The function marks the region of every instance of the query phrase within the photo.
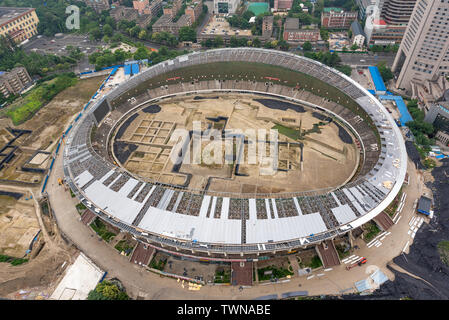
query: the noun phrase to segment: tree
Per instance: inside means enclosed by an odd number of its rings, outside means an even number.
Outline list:
[[[379,63],[378,62],[377,66],[382,77],[385,82],[387,82],[392,79],[393,79],[394,76],[390,68],[387,67],[385,61],[383,61]]]
[[[138,60],[149,59],[150,55],[149,50],[144,47],[139,47],[135,53],[134,54],[133,58],[136,60]]]
[[[194,28],[187,26],[184,27],[180,28],[179,33],[179,41],[192,41],[192,42],[196,41],[196,33]]]
[[[352,51],[356,51],[359,47],[358,48],[357,44],[354,43],[350,48]]]
[[[106,36],[111,37],[113,36],[113,29],[111,25],[107,24],[103,26],[103,32]]]
[[[230,41],[230,46],[233,47],[238,47],[238,41],[236,36],[231,36]]]
[[[97,285],[95,289],[89,292],[87,300],[129,300],[129,296],[117,286],[117,284],[107,281],[103,281]]]
[[[147,35],[147,34],[146,30],[143,29],[139,32],[138,37],[140,39],[146,39]]]
[[[216,36],[215,39],[215,47],[221,47],[224,43],[223,38],[220,36]]]
[[[257,37],[253,39],[252,44],[253,47],[257,47],[257,48],[261,46],[261,42],[259,38],[258,39]]]
[[[306,41],[303,45],[303,50],[306,51],[311,51],[312,49],[312,44],[308,41]]]
[[[133,27],[128,29],[128,32],[131,37],[137,37],[139,33],[141,30],[141,28],[137,25]]]
[[[90,31],[90,35],[96,40],[100,40],[102,37],[102,33],[99,27],[97,27],[95,28]]]
[[[280,49],[285,51],[289,49],[289,44],[283,39],[282,39],[278,41],[278,44]]]
[[[321,28],[320,31],[320,35],[323,41],[327,41],[329,38],[329,31],[327,29],[323,28]]]

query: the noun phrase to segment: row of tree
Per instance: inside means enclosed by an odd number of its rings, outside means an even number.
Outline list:
[[[304,56],[318,61],[330,67],[334,68],[347,75],[350,76],[352,70],[350,66],[341,64],[341,59],[338,55],[337,53],[325,52],[319,51],[321,52],[312,52],[306,51],[305,53],[304,51]]]

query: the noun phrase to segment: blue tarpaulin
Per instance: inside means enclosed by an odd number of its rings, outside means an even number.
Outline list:
[[[380,95],[378,98],[381,100],[394,100],[401,114],[400,121],[403,126],[409,121],[413,121],[413,119],[408,111],[408,110],[402,97],[398,96],[388,95]]]
[[[139,73],[139,65],[137,64],[132,64],[132,74],[134,75]]]
[[[386,92],[386,87],[378,69],[376,66],[369,66],[369,69],[376,91]]]
[[[124,67],[124,71],[125,75],[130,75],[131,73],[131,65],[125,65]]]
[[[368,279],[364,279],[357,282],[355,282],[355,286],[358,292],[363,292],[369,290],[373,289],[372,288]]]

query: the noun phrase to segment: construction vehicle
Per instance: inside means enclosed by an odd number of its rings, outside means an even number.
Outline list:
[[[348,271],[354,267],[357,266],[361,266],[367,262],[367,259],[363,257],[359,259],[354,263],[346,267],[346,271],[347,269]]]

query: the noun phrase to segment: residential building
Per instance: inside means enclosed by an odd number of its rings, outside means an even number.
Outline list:
[[[142,28],[144,28],[149,25],[154,15],[150,14],[139,14],[139,11],[136,9],[123,6],[117,6],[110,10],[110,16],[117,22],[123,20],[131,21],[135,21],[137,25],[141,27]]]
[[[214,13],[217,14],[234,14],[236,11],[241,2],[241,0],[214,0]]]
[[[262,22],[262,37],[267,38],[271,37],[273,30],[273,28],[274,16],[264,16]]]
[[[356,3],[359,8],[359,15],[360,19],[364,20],[367,14],[367,8],[370,6],[375,4],[376,2],[376,0],[356,0]]]
[[[110,9],[110,7],[109,0],[84,0],[85,4],[90,7],[91,7],[97,12],[99,12]]]
[[[187,26],[191,26],[192,24],[191,19],[190,21],[190,16],[185,14],[180,17],[176,22],[173,21],[173,17],[170,15],[165,15],[165,14],[157,20],[153,25],[152,28],[153,32],[169,32],[178,35],[180,27],[181,28]]]
[[[309,29],[305,28],[300,29],[299,24],[299,18],[287,18],[284,27],[283,39],[288,42],[293,43],[303,43],[307,41],[312,42],[316,42],[320,40],[320,33],[318,28]]]
[[[17,67],[8,72],[0,72],[0,91],[4,97],[8,97],[12,94],[14,95],[18,94],[31,84],[32,80],[27,71],[24,67]]]
[[[131,21],[137,19],[139,15],[138,10],[120,5],[115,7],[111,9],[110,14],[110,15],[116,22],[123,20]]]
[[[274,11],[287,11],[291,9],[293,2],[293,0],[274,0],[274,4],[273,7]]]
[[[416,0],[375,0],[375,4],[371,5],[366,8],[366,16],[365,31],[367,38],[367,42],[368,46],[377,45],[385,46],[390,45],[400,44],[404,35],[408,23]]]
[[[376,45],[384,46],[391,45],[400,44],[407,26],[399,24],[400,25],[387,24],[387,22],[381,18],[381,10],[378,5],[374,5],[367,8],[367,17],[365,22],[365,26],[364,30],[366,35],[366,42],[369,47]]]
[[[419,0],[416,4],[402,42],[396,56],[392,70],[399,72],[395,87],[404,89],[411,93],[415,84],[423,84],[426,80],[436,80],[442,75],[446,77],[449,73],[449,0]]]
[[[201,14],[203,5],[202,1],[192,1],[191,3],[187,4],[187,6],[185,10],[185,14],[189,16],[192,24],[196,21]]]
[[[366,37],[365,33],[363,30],[363,29],[358,21],[354,21],[351,25],[352,37],[351,36],[352,45],[356,45],[360,48],[362,48],[364,46]]]
[[[133,1],[133,8],[138,11],[139,15],[145,14],[152,15],[152,17],[157,16],[162,9],[162,0],[153,0],[150,4],[149,0],[136,0],[138,1]]]
[[[412,96],[418,98],[422,102],[423,102],[425,106],[429,106],[438,101],[441,101],[443,96],[446,95],[447,97],[447,101],[449,101],[449,82],[444,75],[440,75],[437,79],[433,80],[428,79],[423,81],[422,83],[413,83],[412,88]]]
[[[393,25],[406,25],[409,21],[411,15],[413,11],[416,0],[384,0],[380,11],[382,19],[388,24]]]
[[[177,14],[178,12],[181,8],[183,4],[183,1],[181,0],[175,0],[166,4],[163,8],[163,14],[172,16],[174,18]]]
[[[38,33],[37,28],[39,21],[34,8],[0,7],[0,36],[5,36],[9,35],[15,42],[21,42],[25,40],[30,38]]]
[[[357,20],[358,12],[353,11],[347,12],[340,8],[330,7],[332,8],[324,8],[321,14],[321,26],[325,28],[336,29],[349,29],[352,22]]]
[[[442,101],[444,102],[439,102],[432,105],[426,115],[424,119],[425,122],[432,123],[436,129],[445,133],[449,135],[449,101]]]

